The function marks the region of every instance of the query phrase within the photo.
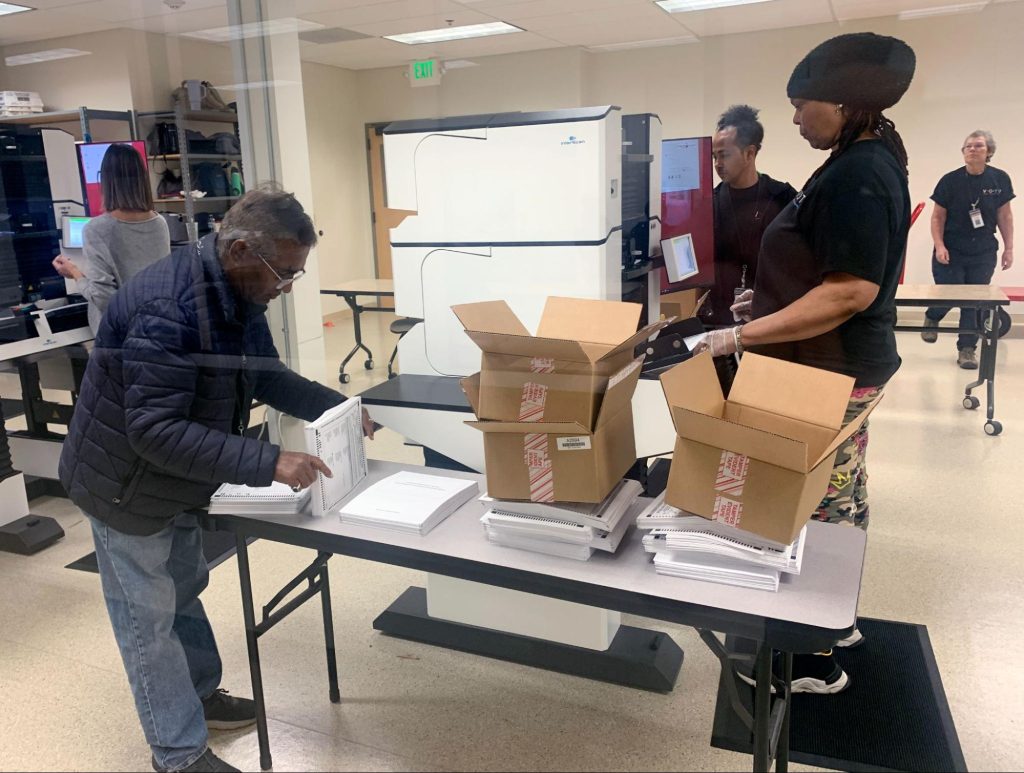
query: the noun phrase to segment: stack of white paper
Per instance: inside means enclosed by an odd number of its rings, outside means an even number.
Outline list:
[[[689,579],[706,581],[755,589],[778,591],[780,579],[780,572],[739,561],[717,556],[704,556],[696,563],[681,557],[686,554],[670,553],[655,553],[654,562],[657,573]]]
[[[286,484],[275,482],[270,487],[251,487],[243,485],[229,484],[222,484],[211,498],[209,509],[210,514],[265,515],[294,515],[301,512],[310,498],[310,490],[295,492]]]
[[[372,485],[341,508],[340,519],[344,523],[372,526],[423,535],[480,492],[476,481],[459,478],[402,471],[390,476]]]
[[[626,514],[642,492],[642,487],[637,481],[623,480],[604,501],[598,504],[566,503],[552,504],[493,499],[484,495],[480,500],[491,508],[481,519],[488,539],[497,544],[552,555],[587,560],[595,549],[615,553],[630,525],[630,520]]]
[[[748,532],[697,516],[693,516],[660,502],[656,507],[638,517],[637,523],[650,530],[643,538],[644,549],[653,554],[656,571],[661,574],[759,589],[777,591],[781,574],[800,574],[806,535],[805,526],[792,544],[783,546]]]

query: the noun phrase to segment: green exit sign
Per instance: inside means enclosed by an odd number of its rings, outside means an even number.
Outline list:
[[[426,86],[439,85],[441,78],[441,69],[439,61],[434,59],[410,62],[409,71],[409,76],[410,84],[415,87],[420,86]]]

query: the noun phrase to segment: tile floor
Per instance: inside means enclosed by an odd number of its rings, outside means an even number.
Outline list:
[[[303,608],[261,642],[275,770],[749,770],[749,758],[708,747],[719,665],[689,629],[644,620],[642,625],[670,632],[687,653],[678,685],[671,695],[649,694],[384,637],[372,632],[370,621],[406,587],[422,580],[416,572],[336,556],[332,571],[343,702],[336,706],[328,702],[317,606]],[[980,415],[959,407],[966,374],[956,368],[952,336],[929,347],[912,334],[900,334],[904,364],[872,421],[870,457],[873,520],[861,604],[862,615],[927,624],[969,769],[1020,770],[1024,765],[1019,729],[1024,703],[1024,646],[1016,628],[1024,617],[1024,513],[1015,490],[1024,449],[1024,340],[1004,340],[999,356],[999,415],[1007,430],[998,439],[983,435]],[[62,568],[93,549],[86,521],[65,499],[40,499],[32,511],[57,517],[68,536],[33,558],[0,553],[0,770],[146,770],[149,759],[107,620],[96,576]],[[237,573],[232,560],[215,569],[204,600],[218,635],[225,666],[224,686],[241,695],[249,692]],[[257,592],[264,599],[309,561],[304,550],[259,541],[250,549]],[[365,326],[379,366],[365,373],[359,361],[345,392],[354,395],[385,377],[390,315],[367,315]],[[215,751],[246,771],[259,769],[255,733],[241,732],[213,737]],[[369,448],[374,457],[420,463],[422,455],[385,430]],[[339,321],[327,333],[328,364],[336,363],[351,344],[351,323]],[[333,364],[324,367],[329,383],[336,386]]]

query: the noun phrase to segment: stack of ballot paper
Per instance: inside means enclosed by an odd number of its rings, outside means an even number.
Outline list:
[[[579,560],[589,560],[595,549],[615,553],[632,520],[626,516],[642,492],[642,487],[637,481],[623,480],[602,503],[594,504],[562,503],[555,504],[495,499],[485,496],[480,499],[489,509],[481,519],[488,540],[493,543],[525,550]]]
[[[643,539],[644,550],[654,554],[654,564],[658,573],[743,587],[777,591],[783,574],[799,574],[802,566],[806,531],[806,526],[791,545],[780,545],[734,527],[686,513],[661,502],[637,518],[638,528],[650,529]]]
[[[309,500],[311,493],[309,489],[296,492],[286,484],[275,482],[268,487],[251,487],[243,485],[229,484],[222,484],[211,498],[208,510],[212,514],[265,515],[295,515],[302,511]]]
[[[424,535],[464,504],[479,494],[479,487],[476,481],[459,478],[402,471],[381,480],[367,488],[341,508],[340,519],[344,523],[378,527],[409,533]]]

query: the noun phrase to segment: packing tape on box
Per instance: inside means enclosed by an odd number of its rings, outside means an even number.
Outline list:
[[[722,493],[738,497],[742,496],[745,482],[749,471],[750,459],[746,455],[724,450],[721,455],[716,480],[715,490]]]
[[[554,358],[542,358],[536,357],[531,359],[530,371],[536,373],[555,373]]]
[[[743,506],[742,503],[735,501],[723,496],[718,496],[715,501],[712,520],[721,522],[733,527],[740,527]]]
[[[531,433],[524,436],[524,462],[528,470],[531,502],[554,502],[553,473],[552,464],[549,453],[549,440],[546,433]],[[531,382],[523,384],[520,403],[519,422],[542,422],[548,391],[548,386]]]

